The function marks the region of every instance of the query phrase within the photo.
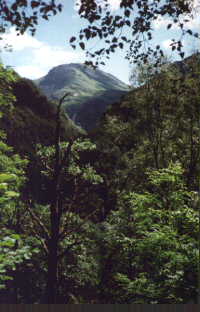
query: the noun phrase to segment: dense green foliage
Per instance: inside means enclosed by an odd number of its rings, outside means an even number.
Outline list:
[[[16,133],[5,127],[9,140],[15,151],[21,152],[21,156],[16,156],[12,148],[8,147],[3,132],[0,144],[0,229],[0,273],[0,302],[5,303],[148,303],[152,304],[196,302],[198,289],[198,264],[199,208],[200,144],[199,140],[200,122],[199,54],[196,54],[180,63],[163,65],[158,72],[150,63],[138,68],[139,86],[130,91],[121,102],[111,106],[103,116],[99,127],[89,133],[88,138],[81,134],[78,138],[72,135],[64,137],[62,128],[64,122],[62,109],[58,115],[59,107],[49,103],[37,90],[32,83],[20,79],[12,71],[1,68],[0,78],[4,84],[0,90],[2,118],[9,120],[17,116],[16,111],[37,116],[38,138],[33,141],[34,122],[30,119],[25,125],[19,124],[17,129],[28,136],[25,153],[21,149],[19,140],[15,141]],[[47,126],[48,132],[43,133],[43,123],[50,125],[51,116],[55,118],[53,127]]]
[[[36,249],[32,248],[20,231],[20,216],[24,213],[23,204],[20,197],[20,193],[22,189],[22,186],[25,180],[24,169],[27,163],[26,159],[22,160],[18,155],[15,155],[12,148],[7,146],[5,142],[6,137],[5,133],[1,131],[0,140],[0,217],[0,274],[0,289],[3,289],[7,287],[9,282],[15,279],[15,271],[29,259],[30,259],[33,253],[38,251]],[[1,84],[0,97],[0,110],[5,114],[13,110],[13,104],[16,99],[13,93],[12,84],[16,79],[16,75],[10,70],[5,70],[1,64],[0,73],[0,80]]]
[[[188,69],[183,73],[178,66],[174,65],[163,66],[160,73],[155,77],[146,80],[144,85],[138,88],[134,88],[119,104],[114,105],[108,110],[102,123],[102,128],[99,132],[100,142],[100,147],[110,149],[111,153],[105,153],[104,158],[108,155],[109,159],[113,154],[113,158],[117,160],[118,169],[116,178],[122,183],[123,176],[125,179],[125,188],[132,182],[135,188],[139,184],[144,171],[143,167],[158,168],[168,167],[169,161],[180,161],[185,170],[188,186],[198,189],[199,163],[199,120],[200,116],[199,95],[199,73],[200,69],[199,54],[185,60],[183,64]],[[126,172],[126,167],[132,166],[132,172]]]
[[[55,129],[55,124],[56,104],[47,100],[46,95],[41,94],[31,80],[18,77],[15,74],[15,81],[9,84],[12,89],[12,98],[14,95],[15,99],[12,111],[6,113],[0,122],[1,128],[5,130],[7,134],[7,139],[9,144],[15,147],[17,151],[24,154],[31,151],[33,153],[35,144],[41,143],[44,144],[53,144],[53,140]],[[69,119],[67,115],[63,113],[62,132],[62,136],[66,138],[73,137],[83,132],[80,128],[76,127],[74,123]],[[4,85],[6,82],[4,79]],[[13,99],[9,99],[10,102]]]
[[[198,263],[198,238],[199,224],[198,211],[195,205],[195,200],[198,195],[194,192],[188,190],[184,184],[183,175],[183,170],[179,164],[171,165],[168,168],[147,172],[147,178],[148,186],[142,193],[128,192],[124,191],[119,198],[117,206],[117,210],[112,212],[104,224],[105,234],[102,238],[102,243],[104,252],[103,259],[103,282],[106,286],[103,291],[103,300],[107,303],[179,303],[185,303],[196,296],[198,283],[197,279]]]
[[[199,36],[188,29],[185,14],[191,14],[194,1],[179,1],[165,0],[145,1],[121,0],[119,14],[113,14],[106,0],[99,2],[92,0],[80,0],[78,15],[89,23],[80,31],[78,42],[73,36],[69,41],[75,49],[77,42],[84,51],[86,40],[104,40],[104,47],[92,52],[88,50],[87,56],[95,59],[95,67],[101,60],[101,55],[107,58],[118,48],[128,47],[127,58],[139,65],[139,83],[140,87],[132,90],[122,102],[111,107],[105,115],[99,128],[90,135],[90,139],[75,137],[81,132],[71,124],[61,108],[62,101],[56,106],[49,103],[30,82],[20,79],[10,70],[0,67],[0,108],[1,116],[0,155],[0,302],[5,303],[183,303],[197,300],[198,251],[199,167],[200,150],[199,133],[200,129],[199,94],[199,54],[174,66],[164,67],[156,73],[148,59],[151,54],[156,57],[154,66],[158,64],[163,53],[160,46],[143,48],[153,38],[152,25],[160,16],[169,18],[168,31],[175,23],[180,32],[180,40],[174,41],[172,47],[183,59],[182,42],[183,35]],[[53,1],[4,0],[0,2],[1,34],[12,24],[22,33],[29,29],[34,35],[39,18],[47,19],[62,10],[62,5]],[[65,120],[72,131],[65,136]],[[131,30],[130,37],[127,32],[123,35],[123,30]]]

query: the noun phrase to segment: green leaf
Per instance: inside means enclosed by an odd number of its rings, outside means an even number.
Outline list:
[[[5,196],[12,198],[19,197],[19,193],[18,193],[14,191],[7,191],[5,194]]]
[[[0,183],[5,182],[11,182],[16,180],[16,175],[15,174],[5,173],[0,173]]]

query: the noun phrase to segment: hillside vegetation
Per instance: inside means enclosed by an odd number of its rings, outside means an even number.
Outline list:
[[[40,303],[75,304],[176,304],[197,303],[199,262],[199,220],[200,154],[200,87],[199,78],[200,70],[199,53],[179,63],[162,66],[158,70],[150,63],[137,68],[140,85],[129,92],[119,101],[109,107],[99,122],[99,127],[90,131],[88,135],[72,135],[78,129],[71,123],[67,124],[71,130],[65,134],[63,127],[63,111],[53,120],[55,105],[49,103],[45,97],[41,96],[31,83],[19,78],[11,71],[1,67],[0,76],[0,109],[3,116],[1,122],[5,130],[1,131],[0,152],[0,271],[0,303],[36,304]],[[20,150],[29,143],[29,157],[24,157]],[[85,114],[85,118],[92,121],[92,116]],[[16,155],[16,150],[22,156]]]
[[[18,152],[26,152],[33,149],[35,145],[39,143],[45,144],[53,144],[53,140],[55,129],[56,103],[48,100],[45,95],[41,94],[31,80],[20,78],[17,74],[13,73],[13,77],[15,77],[9,87],[12,91],[13,101],[11,109],[4,115],[0,122],[1,124],[1,128],[5,130],[7,134],[7,139],[9,144],[15,147]],[[84,132],[80,128],[76,126],[70,118],[63,111],[62,122],[62,136],[66,139],[77,135]],[[0,69],[3,70],[6,72],[3,68]]]

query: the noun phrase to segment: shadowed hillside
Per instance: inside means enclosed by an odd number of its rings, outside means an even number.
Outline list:
[[[15,98],[12,109],[6,113],[0,121],[1,127],[7,134],[7,140],[9,144],[15,148],[17,152],[22,153],[32,152],[38,142],[46,145],[53,144],[55,128],[56,104],[48,100],[46,96],[40,93],[40,92],[31,80],[19,78],[12,84],[12,91]],[[63,111],[62,116],[62,137],[67,139],[67,138],[76,136],[83,132],[80,128],[76,126],[70,118]]]

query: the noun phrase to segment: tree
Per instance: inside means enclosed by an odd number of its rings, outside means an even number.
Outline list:
[[[103,125],[104,137],[98,144],[98,158],[94,168],[81,154],[95,149],[95,145],[87,139],[72,139],[67,142],[61,142],[60,135],[61,124],[60,120],[61,108],[64,97],[60,100],[57,110],[55,140],[54,146],[46,147],[38,146],[38,161],[41,169],[42,191],[48,195],[45,204],[39,205],[29,197],[23,198],[23,205],[18,201],[24,177],[23,172],[23,162],[18,156],[14,156],[5,143],[0,142],[0,188],[2,204],[1,215],[1,228],[6,226],[9,232],[2,232],[0,245],[1,257],[0,266],[3,272],[2,284],[13,275],[18,265],[25,264],[34,252],[33,243],[27,243],[35,237],[37,247],[40,251],[35,272],[44,274],[45,285],[40,286],[41,291],[46,286],[45,303],[60,303],[60,295],[69,292],[78,278],[78,284],[85,283],[98,285],[98,261],[100,257],[101,290],[100,294],[101,302],[110,303],[180,303],[186,301],[188,294],[195,297],[197,292],[197,262],[198,216],[195,204],[196,177],[199,171],[199,85],[195,79],[197,75],[195,71],[186,76],[175,70],[175,75],[170,72],[158,73],[157,81],[153,69],[151,80],[145,75],[141,78],[147,79],[147,84],[129,94],[123,103],[115,106],[105,115],[107,119]],[[151,26],[155,18],[168,15],[184,34],[192,34],[180,20],[184,14],[192,12],[188,1],[152,1],[141,1],[121,0],[121,15],[113,15],[108,5],[102,6],[108,1],[81,0],[79,15],[89,21],[90,25],[82,29],[78,40],[81,48],[85,49],[84,39],[88,40],[97,38],[105,40],[107,47],[93,53],[87,52],[89,57],[97,57],[97,65],[103,55],[108,56],[118,48],[123,49],[126,43],[129,49],[128,59],[143,60],[148,65],[149,54],[160,60],[161,48],[142,50],[145,40],[151,40]],[[39,16],[48,19],[51,12],[56,14],[62,8],[55,5],[55,1],[35,1],[18,0],[10,2],[2,1],[0,7],[3,32],[8,25],[15,25],[21,34],[28,29],[34,34]],[[0,105],[4,107],[15,101],[10,83],[14,78],[11,70],[7,76],[1,71]],[[95,232],[99,227],[93,224],[93,218],[101,208],[109,210],[104,213],[104,223],[98,226],[103,229]],[[98,196],[97,187],[103,180],[106,189],[104,203]],[[181,40],[175,43],[173,50],[177,49],[183,57]],[[131,38],[120,33],[126,27],[132,30]],[[95,241],[95,235],[99,236],[100,253]],[[143,169],[147,166],[150,168],[146,176]],[[70,41],[73,46],[76,38],[72,37]],[[37,288],[37,302],[40,295]],[[73,292],[67,296],[74,298]],[[21,253],[16,244],[20,244]],[[182,166],[175,161],[182,161]],[[102,176],[98,173],[102,170]]]
[[[85,200],[90,196],[90,186],[104,182],[100,176],[89,163],[81,163],[79,154],[84,151],[95,149],[95,145],[91,143],[88,139],[82,140],[81,139],[71,140],[68,142],[60,142],[60,132],[61,122],[60,118],[61,110],[61,106],[65,98],[69,94],[65,94],[60,100],[57,109],[55,137],[55,144],[51,147],[40,147],[38,153],[41,165],[41,171],[47,183],[42,184],[48,193],[47,205],[43,210],[37,211],[34,203],[30,202],[28,208],[31,218],[32,227],[33,231],[40,241],[42,245],[43,251],[47,259],[47,264],[46,303],[58,303],[58,288],[59,273],[58,269],[62,260],[73,246],[77,244],[81,244],[86,238],[81,234],[85,232],[84,226],[90,221],[90,218],[98,212],[100,203],[97,196],[93,195],[92,211],[88,211],[85,206],[89,203]]]
[[[33,36],[34,35],[37,27],[39,18],[44,18],[42,19],[48,20],[50,16],[62,11],[62,3],[56,4],[54,0],[45,1],[37,0],[28,1],[26,0],[17,0],[11,1],[3,0],[0,4],[0,13],[1,25],[0,32],[5,32],[8,26],[12,25],[16,27],[16,30],[23,34],[26,30],[30,30]]]
[[[20,190],[24,180],[24,168],[26,164],[26,160],[22,160],[19,156],[14,154],[12,148],[8,147],[1,137],[0,144],[0,224],[1,228],[0,235],[0,249],[1,253],[0,260],[0,269],[1,273],[0,278],[0,289],[4,288],[7,281],[13,279],[13,275],[16,269],[16,265],[22,263],[31,257],[32,253],[31,247],[26,244],[25,240],[21,238],[19,225],[20,223],[20,215],[19,206],[22,205],[20,198]]]
[[[2,112],[12,108],[12,104],[14,103],[15,99],[15,98],[12,92],[12,84],[16,79],[16,75],[12,69],[5,69],[3,65],[0,62],[0,104],[1,114],[2,116]]]
[[[141,63],[134,66],[132,67],[129,79],[132,88],[136,88],[144,85],[149,86],[152,81],[161,76],[161,74],[167,72],[165,71],[170,70],[170,60],[169,58],[165,56],[161,56],[159,59],[154,57],[148,59],[148,62],[145,64]],[[157,64],[159,61],[159,66],[156,66],[156,62]]]
[[[158,57],[164,53],[159,45],[152,49],[148,43],[153,37],[153,23],[160,17],[166,17],[169,21],[167,28],[168,32],[175,23],[180,31],[180,36],[179,40],[173,39],[172,50],[177,50],[182,58],[185,54],[182,50],[183,44],[183,36],[187,34],[199,38],[198,34],[193,32],[187,26],[188,16],[191,17],[194,12],[195,0],[191,1],[186,0],[180,1],[166,1],[156,0],[152,1],[148,0],[143,1],[139,0],[120,0],[120,11],[115,14],[111,9],[109,5],[109,0],[95,1],[97,0],[80,0],[78,15],[90,24],[81,30],[76,44],[76,36],[71,37],[70,42],[74,49],[78,44],[84,51],[86,41],[90,41],[98,39],[104,42],[103,47],[93,52],[88,49],[86,55],[91,58],[95,58],[97,62],[88,61],[85,63],[95,66],[99,65],[102,56],[109,58],[110,54],[116,51],[117,48],[123,49],[127,46],[127,53],[126,58],[134,62],[147,61],[150,54]],[[5,32],[9,25],[13,25],[22,35],[27,29],[34,35],[40,18],[47,20],[52,16],[62,11],[62,4],[58,2],[58,4],[53,0],[49,1],[35,0],[30,1],[24,0],[14,0],[9,2],[5,0],[0,3],[1,32]]]
[[[79,15],[88,22],[88,26],[80,30],[78,41],[76,42],[77,38],[73,36],[70,40],[71,45],[74,49],[78,44],[85,51],[85,42],[97,39],[101,41],[100,48],[97,50],[88,49],[86,55],[97,62],[89,61],[85,62],[89,65],[98,66],[99,63],[104,64],[101,60],[102,57],[109,59],[111,53],[114,53],[118,48],[122,49],[127,47],[127,51],[126,58],[134,63],[147,62],[150,56],[158,57],[163,56],[163,52],[160,46],[152,47],[149,43],[153,38],[153,23],[160,18],[167,18],[169,22],[166,29],[170,32],[172,25],[176,25],[180,31],[180,36],[179,40],[172,39],[172,51],[177,50],[182,58],[184,57],[183,46],[183,36],[188,34],[197,38],[200,36],[196,33],[193,33],[187,26],[188,16],[192,16],[195,1],[163,1],[159,0],[151,1],[147,0],[143,1],[137,0],[120,0],[120,8],[116,13],[111,10],[108,0],[98,2],[94,0],[80,0]]]
[[[16,272],[19,268],[20,265],[24,265],[37,251],[27,240],[26,236],[21,235],[21,218],[24,213],[24,208],[21,197],[22,188],[25,181],[25,169],[27,165],[27,160],[14,153],[13,149],[6,144],[6,135],[2,130],[0,133],[0,229],[1,227],[0,236],[0,284],[1,294],[8,286],[11,292],[15,293],[16,301],[17,303],[17,294],[13,289],[13,284],[15,281]],[[11,110],[12,110],[15,98],[12,92],[12,84],[16,79],[15,73],[10,69],[5,69],[1,63],[0,66],[0,112],[1,116]]]
[[[164,68],[154,68],[154,64],[139,65],[139,74],[143,80],[141,86],[130,91],[121,102],[112,106],[106,113],[102,120],[101,127],[98,131],[99,137],[96,138],[100,152],[99,156],[108,161],[101,161],[102,169],[109,166],[113,169],[111,186],[112,188],[115,176],[122,188],[138,188],[143,180],[144,167],[163,168],[167,166],[171,160],[181,162],[187,176],[188,186],[192,189],[198,190],[199,162],[200,155],[199,150],[199,86],[198,82],[199,62],[199,53],[190,57],[183,62],[164,65]],[[150,79],[145,71],[147,67],[152,69],[152,76]],[[155,75],[157,70],[161,71]]]
[[[199,234],[198,223],[198,196],[197,192],[189,191],[184,181],[183,170],[179,163],[173,164],[171,163],[168,168],[164,168],[159,170],[149,170],[146,172],[148,180],[148,186],[140,193],[123,191],[125,192],[118,197],[118,209],[110,214],[106,221],[102,224],[103,230],[103,234],[99,243],[103,251],[103,259],[101,263],[102,281],[100,289],[101,302],[106,303],[143,303],[147,304],[180,303],[186,303],[192,299],[196,302],[198,294],[198,238]]]

